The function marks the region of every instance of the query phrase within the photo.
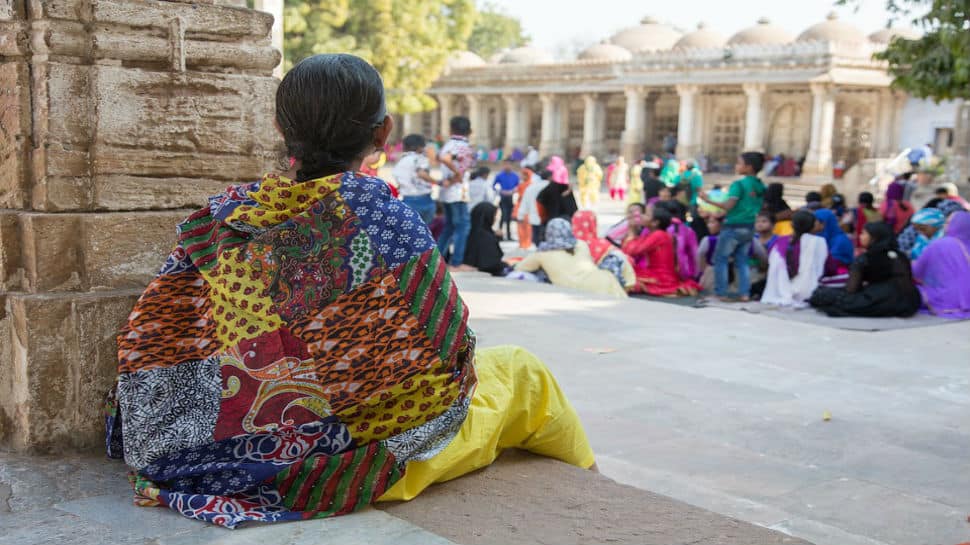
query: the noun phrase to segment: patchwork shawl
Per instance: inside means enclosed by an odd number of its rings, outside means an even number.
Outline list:
[[[425,225],[409,207],[392,198],[383,180],[351,172],[300,183],[271,174],[254,183],[230,187],[178,226],[178,245],[137,303],[119,337],[118,379],[105,407],[108,455],[127,460],[137,504],[168,506],[184,515],[231,528],[244,521],[280,521],[343,515],[375,501],[403,475],[407,461],[429,459],[449,444],[464,420],[475,385],[473,332],[467,327],[467,311]]]

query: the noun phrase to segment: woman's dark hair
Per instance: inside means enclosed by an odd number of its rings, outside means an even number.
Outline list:
[[[874,203],[874,195],[870,192],[860,192],[858,199],[859,204],[865,207],[871,207]]]
[[[660,207],[656,207],[653,212],[652,217],[658,224],[658,229],[665,231],[669,227],[672,222],[673,216],[667,209]]]
[[[806,193],[805,199],[807,203],[816,202],[821,202],[822,198],[821,193],[815,191],[811,191]]]
[[[755,173],[761,172],[765,162],[765,157],[763,153],[759,152],[745,152],[740,156],[743,163],[752,167]]]
[[[898,249],[897,239],[891,226],[884,222],[871,222],[865,224],[864,229],[871,237],[871,241],[867,251],[872,252],[895,250]]]
[[[480,167],[475,170],[470,175],[472,179],[479,178],[487,178],[490,174],[491,170],[487,167]]]
[[[788,246],[786,252],[785,257],[788,274],[790,279],[797,276],[799,267],[798,258],[799,256],[794,252],[795,244],[798,243],[802,235],[810,233],[814,227],[816,220],[815,215],[811,212],[804,210],[799,210],[792,215],[792,225],[794,233]]]
[[[771,224],[775,224],[776,220],[774,214],[770,212],[766,211],[761,211],[763,212],[759,212],[757,216],[766,218]]]
[[[290,70],[281,81],[276,94],[276,121],[283,134],[288,154],[301,162],[301,167],[297,174],[297,181],[304,181],[341,172],[349,168],[354,161],[371,151],[375,130],[385,122],[386,114],[384,87],[379,72],[361,58],[346,54],[321,54],[306,58]]]
[[[947,199],[943,199],[941,198],[937,197],[930,200],[924,205],[923,209],[932,208],[937,208],[939,204],[945,201]]]
[[[451,118],[450,123],[450,130],[452,134],[462,136],[468,136],[471,132],[471,124],[469,118],[462,116],[456,116]]]
[[[418,134],[411,134],[406,136],[405,136],[402,142],[404,151],[416,151],[421,149],[425,147],[426,143],[425,139],[422,135]]]

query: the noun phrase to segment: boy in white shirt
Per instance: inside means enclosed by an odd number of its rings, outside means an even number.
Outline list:
[[[404,153],[395,166],[392,172],[398,184],[398,188],[404,203],[416,211],[426,224],[430,224],[435,214],[436,206],[431,196],[433,186],[438,183],[430,174],[430,163],[424,152],[426,143],[423,136],[416,134],[410,134],[403,139]]]

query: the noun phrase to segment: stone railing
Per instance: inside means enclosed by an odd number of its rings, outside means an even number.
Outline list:
[[[116,336],[135,299],[175,244],[175,225],[213,193],[231,183],[256,179],[276,162],[277,138],[272,125],[272,108],[277,80],[269,75],[281,58],[268,41],[273,17],[260,12],[203,1],[189,2],[142,0],[63,0],[47,2],[0,3],[0,242],[0,442],[21,449],[41,450],[68,447],[91,447],[103,442],[101,400],[115,378]]]

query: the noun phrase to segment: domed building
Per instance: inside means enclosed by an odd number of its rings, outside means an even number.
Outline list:
[[[833,15],[794,34],[764,18],[728,37],[702,24],[688,34],[650,17],[582,50],[574,60],[556,60],[547,52],[531,46],[505,51],[486,62],[470,53],[457,54],[430,91],[439,103],[439,111],[405,117],[404,128],[435,136],[453,115],[468,115],[472,122],[474,143],[485,148],[523,149],[528,145],[538,145],[542,154],[579,155],[621,153],[628,157],[671,151],[684,158],[704,156],[713,167],[730,171],[739,152],[752,149],[804,159],[805,173],[830,175],[835,161],[850,165],[867,158],[890,157],[899,150],[908,95],[892,89],[885,65],[871,57],[894,37],[911,38],[917,34],[905,29],[881,30],[869,35]]]

